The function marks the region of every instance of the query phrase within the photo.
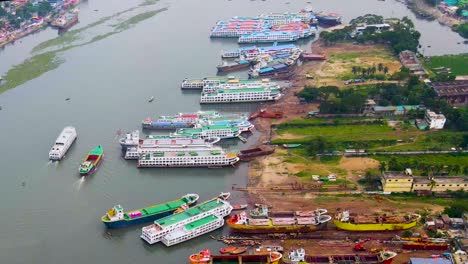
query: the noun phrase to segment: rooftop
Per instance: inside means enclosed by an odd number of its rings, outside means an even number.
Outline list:
[[[456,80],[458,81],[440,82],[436,82],[428,83],[429,86],[434,89],[434,90],[438,96],[451,96],[468,95],[468,80]]]
[[[410,258],[410,263],[413,264],[451,264],[453,263],[449,260],[444,258]]]
[[[203,218],[185,225],[185,228],[190,231],[191,230],[199,227],[214,221],[217,220],[217,217],[213,215],[209,215]]]
[[[182,212],[172,215],[166,217],[155,221],[155,223],[164,228],[184,220],[200,214],[204,212],[212,210],[219,207],[223,206],[224,204],[223,202],[216,198],[203,203],[188,209]]]
[[[468,177],[460,176],[434,176],[433,179],[436,183],[437,184],[468,184]],[[427,177],[419,176],[413,178],[415,184],[428,184],[432,181]]]
[[[396,171],[385,171],[387,172],[383,172],[383,177],[387,179],[412,179],[413,177],[413,176],[405,174],[404,172]]]

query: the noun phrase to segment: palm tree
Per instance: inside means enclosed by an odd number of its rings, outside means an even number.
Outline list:
[[[381,72],[383,71],[384,67],[385,66],[381,63],[379,63],[377,67],[378,71]]]
[[[356,76],[356,75],[358,71],[358,67],[356,66],[352,66],[352,69],[351,70],[354,76]]]
[[[383,70],[384,74],[387,74],[389,70],[390,69],[386,66],[384,66]]]
[[[363,68],[361,68],[361,73],[363,78],[366,74],[367,70],[368,69]]]
[[[376,69],[377,70],[375,65],[374,64],[371,68],[371,75],[374,75],[376,73]]]
[[[382,172],[386,171],[387,169],[387,163],[383,161],[382,161],[379,166],[379,170]]]

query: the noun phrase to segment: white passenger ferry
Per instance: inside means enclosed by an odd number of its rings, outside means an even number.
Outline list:
[[[238,43],[258,43],[279,42],[290,42],[295,41],[299,39],[299,35],[295,33],[287,32],[261,32],[259,33],[255,33],[243,35],[239,38]]]
[[[235,88],[257,88],[261,87],[278,88],[279,90],[280,86],[276,82],[272,82],[267,78],[263,78],[265,79],[257,80],[242,80],[234,81],[226,83],[212,84],[205,85],[202,89],[202,92],[209,93],[216,92],[217,90],[221,90]]]
[[[278,89],[265,87],[258,88],[242,88],[219,90],[213,93],[202,93],[201,96],[200,103],[225,103],[248,102],[273,101],[278,100],[282,95]]]
[[[52,148],[49,152],[49,159],[52,160],[61,160],[75,140],[76,140],[77,136],[76,130],[74,127],[68,126],[70,127],[65,127],[56,140],[55,143]]]
[[[137,159],[141,156],[145,154],[151,153],[163,150],[169,150],[180,151],[181,149],[188,150],[207,149],[211,149],[214,144],[220,141],[220,138],[184,138],[176,137],[174,138],[148,139],[143,140],[136,146],[130,147],[126,149],[125,155],[125,159]]]
[[[239,161],[239,159],[235,153],[226,153],[221,147],[213,146],[212,148],[206,149],[207,148],[199,149],[186,149],[182,148],[178,149],[163,149],[143,155],[138,159],[137,167],[214,167],[219,167],[233,165]]]
[[[233,208],[226,199],[229,197],[230,193],[222,193],[221,195],[184,211],[168,216],[155,221],[154,224],[142,228],[142,233],[140,237],[148,243],[152,244],[160,242],[167,246],[171,246],[191,239],[210,232],[223,226],[224,224],[224,217],[229,215]]]
[[[197,128],[178,129],[172,136],[198,137],[203,138],[216,138],[218,137],[222,139],[233,138],[238,137],[240,134],[239,128],[233,125],[223,124],[225,125],[203,125]]]

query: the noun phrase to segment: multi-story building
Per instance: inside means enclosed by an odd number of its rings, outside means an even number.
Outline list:
[[[428,125],[429,129],[443,129],[446,119],[444,115],[442,114],[436,114],[435,112],[431,111],[428,109],[426,109],[425,117],[424,118],[425,120]]]

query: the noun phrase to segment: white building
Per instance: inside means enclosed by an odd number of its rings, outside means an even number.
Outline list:
[[[446,119],[444,115],[442,114],[437,114],[434,112],[427,109],[425,115],[425,120],[429,127],[429,129],[443,129]]]

